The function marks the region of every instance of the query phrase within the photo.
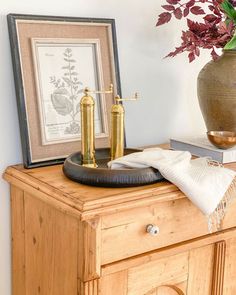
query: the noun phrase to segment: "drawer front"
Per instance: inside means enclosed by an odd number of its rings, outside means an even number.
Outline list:
[[[102,217],[102,237],[101,261],[103,265],[109,263],[147,252],[202,236],[208,234],[207,218],[201,213],[199,209],[195,206],[186,198],[182,198],[175,201],[169,201],[156,204],[148,207],[138,208]],[[236,201],[230,208],[223,223],[223,229],[236,226]],[[159,232],[157,235],[152,235],[146,231],[148,224],[157,225]]]

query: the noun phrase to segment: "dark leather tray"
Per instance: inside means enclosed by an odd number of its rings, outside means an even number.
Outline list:
[[[80,183],[93,186],[106,187],[126,187],[139,186],[143,185],[150,184],[163,180],[163,178],[159,171],[153,168],[131,169],[108,169],[107,164],[110,160],[109,154],[111,150],[108,148],[96,149],[96,163],[98,164],[98,168],[91,168],[85,167],[81,165],[81,153],[79,152],[73,154],[68,157],[65,161],[63,167],[63,171],[66,176],[72,180]],[[142,151],[135,149],[125,149],[125,155],[132,153]]]

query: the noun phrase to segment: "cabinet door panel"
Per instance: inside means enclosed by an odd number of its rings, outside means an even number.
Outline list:
[[[128,271],[128,295],[141,295],[152,294],[156,288],[156,294],[161,295],[161,286],[167,286],[167,290],[169,285],[174,286],[174,287],[180,283],[187,281],[188,273],[188,251],[171,257],[165,258],[155,261],[150,262],[140,266],[132,268]],[[169,293],[172,292],[174,288],[170,288]],[[167,292],[163,290],[164,294]]]
[[[146,295],[185,295],[186,293],[187,283],[187,279],[185,282],[174,285],[166,285],[158,287],[145,294]]]
[[[226,253],[225,266],[224,281],[224,285],[223,290],[224,290],[223,294],[226,295],[232,295],[236,294],[236,238],[232,239],[227,240],[226,245]]]
[[[100,279],[100,282],[99,295],[127,295],[127,271],[125,270],[126,271],[122,271],[105,276]]]
[[[151,260],[145,263],[116,273],[112,273],[101,278],[101,295],[110,295],[111,289],[114,295],[232,295],[236,294],[236,238],[224,239],[214,243],[171,256],[161,258],[157,260]]]
[[[157,291],[156,295],[185,295],[186,289],[186,283],[185,281],[183,286],[183,284],[181,284],[174,286],[162,286],[158,288],[157,287]]]
[[[191,250],[189,256],[189,271],[188,286],[188,290],[187,294],[192,295],[211,295],[212,278],[214,258],[214,244],[211,245]]]
[[[102,290],[101,294],[103,295],[110,294],[111,289],[114,292],[119,289],[119,294],[126,295],[212,295],[212,286],[213,272],[216,244],[213,244],[202,247],[171,256],[151,261],[141,265],[133,267],[125,271],[119,273],[108,275],[102,278]],[[117,289],[118,284],[120,287]]]

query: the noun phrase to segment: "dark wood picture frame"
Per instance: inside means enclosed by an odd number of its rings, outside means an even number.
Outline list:
[[[20,54],[20,48],[17,24],[17,21],[21,20],[26,21],[48,22],[52,22],[64,24],[71,23],[79,23],[84,24],[88,23],[92,25],[95,24],[109,24],[111,27],[112,37],[111,35],[112,43],[114,72],[114,76],[116,87],[115,91],[121,95],[121,91],[119,67],[117,45],[115,22],[115,19],[93,18],[67,17],[55,16],[28,15],[17,14],[9,14],[7,17],[12,58],[15,86],[19,120],[21,137],[22,148],[24,167],[29,168],[59,164],[63,163],[66,157],[65,156],[52,159],[38,160],[32,160],[32,156],[30,148],[30,138],[26,103],[26,99],[25,95],[22,68],[22,64]],[[76,151],[71,150],[71,154]]]

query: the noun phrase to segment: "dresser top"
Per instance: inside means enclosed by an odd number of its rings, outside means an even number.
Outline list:
[[[94,187],[81,184],[71,181],[63,174],[62,165],[58,165],[38,168],[30,169],[24,169],[22,165],[17,165],[8,167],[4,175],[5,179],[12,184],[20,187],[29,186],[53,198],[82,212],[97,209],[103,210],[107,207],[117,205],[121,205],[135,202],[142,201],[142,204],[145,200],[152,198],[157,198],[164,194],[167,194],[178,191],[177,187],[167,181],[163,181],[155,184],[137,187],[127,188],[110,188]]]
[[[41,199],[44,199],[53,205],[54,201],[57,205],[74,210],[77,210],[84,218],[102,214],[107,212],[120,210],[153,204],[157,202],[161,202],[169,200],[174,200],[185,197],[176,186],[167,181],[163,181],[158,183],[144,186],[128,188],[107,188],[95,187],[84,185],[71,181],[63,174],[62,165],[58,165],[31,169],[24,169],[22,165],[9,166],[4,174],[4,178],[11,184],[21,188],[25,191],[34,194],[38,194]],[[236,163],[225,165],[229,168],[236,170]]]

